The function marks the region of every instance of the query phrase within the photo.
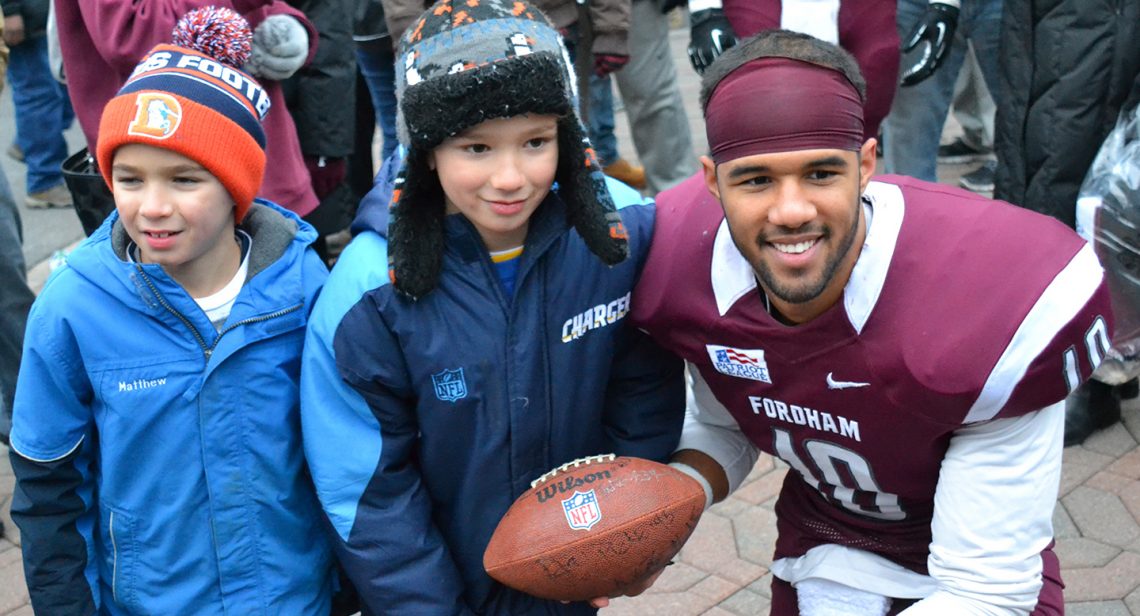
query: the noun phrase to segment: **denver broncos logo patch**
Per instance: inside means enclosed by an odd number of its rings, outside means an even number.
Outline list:
[[[136,106],[137,112],[128,127],[128,134],[149,137],[155,139],[165,139],[171,136],[177,129],[180,124],[183,114],[181,106],[177,99],[169,94],[157,92],[140,92],[136,99]]]

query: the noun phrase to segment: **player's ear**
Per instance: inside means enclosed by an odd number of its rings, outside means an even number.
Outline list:
[[[860,150],[860,194],[865,191],[869,182],[874,175],[876,168],[877,140],[874,138],[869,138],[862,146]]]
[[[708,190],[718,201],[720,200],[719,189],[716,176],[716,163],[709,157],[703,154],[700,159],[704,175],[705,183]]]

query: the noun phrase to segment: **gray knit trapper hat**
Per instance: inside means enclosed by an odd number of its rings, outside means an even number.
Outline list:
[[[577,112],[577,91],[569,56],[558,32],[539,10],[520,0],[439,0],[409,27],[400,41],[396,75],[398,137],[408,151],[394,184],[388,233],[389,276],[397,291],[416,300],[436,287],[443,260],[445,201],[437,176],[427,165],[428,153],[446,139],[484,121],[526,114],[557,115],[559,158],[555,177],[560,198],[565,202],[567,219],[593,253],[609,266],[623,261],[628,253],[628,238],[604,182],[604,177]]]

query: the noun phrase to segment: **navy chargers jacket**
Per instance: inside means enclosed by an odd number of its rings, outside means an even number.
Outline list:
[[[397,295],[387,280],[387,249],[382,216],[355,237],[338,261],[310,319],[302,372],[302,421],[306,453],[323,507],[334,530],[338,556],[360,593],[368,614],[593,614],[588,605],[544,601],[507,588],[489,579],[482,566],[482,554],[501,516],[534,479],[554,467],[583,456],[610,452],[664,461],[677,444],[683,419],[684,395],[681,363],[628,324],[631,292],[647,255],[654,219],[653,205],[637,204],[620,210],[630,237],[631,257],[612,268],[601,263],[566,222],[563,204],[553,192],[532,217],[513,297],[507,297],[475,228],[459,214],[447,217],[445,258],[439,286],[417,302]]]

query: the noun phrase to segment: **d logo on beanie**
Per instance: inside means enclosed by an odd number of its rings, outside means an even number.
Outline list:
[[[182,115],[181,105],[175,97],[166,94],[155,92],[145,92],[138,94],[136,100],[137,114],[134,121],[130,124],[127,130],[128,134],[151,137],[157,139],[164,139],[172,135],[177,129],[180,123]]]
[[[251,49],[252,33],[246,20],[230,9],[210,7],[191,11],[180,19],[173,32],[173,44],[158,45],[142,60],[117,95],[104,107],[96,151],[99,168],[108,185],[112,185],[111,170],[115,149],[130,143],[148,144],[176,152],[199,163],[221,182],[235,202],[235,222],[241,223],[260,187],[264,175],[266,139],[261,122],[269,108],[269,97],[254,79],[239,68],[248,60]]]

